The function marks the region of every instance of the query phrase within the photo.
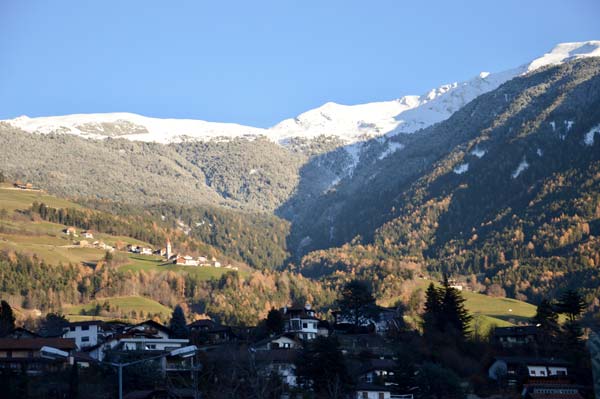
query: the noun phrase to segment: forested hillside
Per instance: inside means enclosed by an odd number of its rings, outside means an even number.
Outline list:
[[[310,253],[303,260],[303,268],[310,274],[330,273],[336,270],[367,269],[391,263],[395,270],[417,270],[468,275],[474,274],[479,282],[487,284],[500,283],[511,296],[538,299],[543,295],[554,295],[561,288],[584,284],[590,300],[598,290],[597,272],[599,247],[597,238],[599,218],[600,154],[597,127],[600,121],[600,62],[597,58],[567,63],[514,79],[492,92],[481,96],[443,122],[414,135],[399,138],[405,147],[382,161],[362,158],[351,180],[344,180],[330,195],[307,208],[306,219],[313,221],[310,231],[299,235],[310,235],[314,242],[323,246],[353,241],[344,247]]]

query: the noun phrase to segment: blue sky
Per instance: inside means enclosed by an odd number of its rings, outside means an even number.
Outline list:
[[[190,118],[239,123],[266,127],[329,101],[350,104],[397,98],[409,94],[421,94],[441,84],[468,79],[483,71],[499,71],[516,66],[543,54],[559,42],[600,39],[600,2],[596,0],[409,1],[377,0],[171,1],[0,0],[0,120],[21,115],[40,116],[76,113],[124,111],[159,117]]]

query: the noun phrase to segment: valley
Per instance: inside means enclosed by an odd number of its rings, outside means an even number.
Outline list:
[[[0,399],[600,399],[600,48],[597,0],[508,2],[258,2],[59,1],[53,2],[0,0],[0,229]]]

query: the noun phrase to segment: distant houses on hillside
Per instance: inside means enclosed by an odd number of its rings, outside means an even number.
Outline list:
[[[23,190],[40,191],[41,191],[41,189],[37,187],[33,186],[33,184],[31,183],[23,183],[19,181],[16,181],[13,185],[15,188]]]
[[[185,254],[173,253],[170,241],[167,239],[166,247],[154,250],[151,248],[131,244],[127,246],[128,252],[144,255],[152,255],[152,254],[164,257],[167,264],[174,264],[180,266],[205,267],[212,267],[219,268],[223,267],[227,269],[238,270],[238,267],[229,265],[223,266],[220,261],[214,257],[200,256],[193,256]]]

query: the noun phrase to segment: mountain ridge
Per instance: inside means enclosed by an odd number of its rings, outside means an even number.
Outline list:
[[[516,68],[496,73],[483,72],[474,78],[464,82],[445,84],[422,95],[407,95],[394,100],[352,105],[344,105],[330,102],[300,114],[296,117],[284,120],[270,128],[266,129],[237,124],[188,119],[164,119],[148,117],[127,112],[98,114],[76,114],[61,116],[30,118],[26,116],[0,121],[28,132],[45,134],[56,133],[72,134],[91,139],[102,139],[108,137],[118,137],[136,141],[153,142],[166,144],[190,141],[227,140],[241,137],[252,139],[262,136],[285,146],[292,138],[314,139],[320,136],[334,136],[349,144],[380,136],[393,136],[400,133],[411,133],[444,120],[477,96],[495,89],[501,84],[515,77],[549,65],[554,65],[577,58],[600,56],[600,41],[560,43],[546,54]]]

